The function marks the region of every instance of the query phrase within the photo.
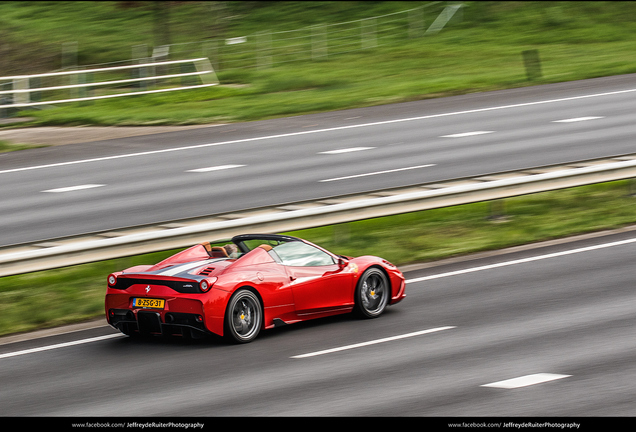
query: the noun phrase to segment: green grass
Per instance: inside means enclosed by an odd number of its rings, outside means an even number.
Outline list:
[[[0,153],[16,151],[26,149],[40,147],[45,147],[42,145],[23,144],[17,143],[13,143],[6,141],[0,140]]]
[[[489,220],[491,213],[490,203],[479,203],[360,221],[339,225],[315,228],[287,233],[309,240],[339,254],[356,256],[368,254],[381,256],[400,266],[514,246],[624,226],[636,223],[636,198],[630,195],[630,182],[620,181],[513,198],[505,201],[506,222],[496,223]],[[177,251],[167,251],[141,256],[129,257],[41,272],[0,278],[0,336],[76,322],[102,316],[106,277],[109,273],[139,264],[153,264]]]
[[[282,63],[267,69],[221,70],[218,74],[222,87],[104,100],[80,104],[64,104],[55,108],[18,113],[35,119],[30,125],[174,125],[239,122],[400,102],[467,93],[583,79],[636,72],[636,51],[633,46],[636,35],[636,23],[626,18],[636,12],[636,3],[630,2],[466,2],[462,20],[454,19],[438,34],[409,39],[405,33],[385,40],[386,44],[368,50],[330,56],[326,60]],[[0,23],[4,22],[10,47],[46,42],[52,44],[81,38],[79,64],[87,64],[124,60],[130,57],[131,46],[137,44],[155,45],[150,4],[125,9],[115,2],[2,2],[0,6]],[[211,3],[184,2],[172,8],[170,34],[172,44],[251,34],[264,30],[279,31],[299,28],[318,23],[337,23],[410,9],[429,2],[225,2],[225,8],[211,15]],[[521,52],[528,49],[538,49],[544,76],[536,81],[528,83]],[[439,4],[425,15],[427,26],[435,18],[443,4]],[[204,11],[212,22],[215,16],[224,23],[215,27],[200,16]],[[226,86],[231,84],[242,84],[240,88]]]

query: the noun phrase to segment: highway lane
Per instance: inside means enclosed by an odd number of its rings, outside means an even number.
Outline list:
[[[634,152],[636,84],[633,74],[578,82],[548,85],[281,119],[211,127],[178,132],[15,152],[0,156],[0,219],[3,225],[0,246],[24,242],[262,206],[377,189]]]
[[[636,392],[636,340],[634,336],[634,292],[633,257],[636,250],[636,235],[631,231],[555,244],[547,244],[447,261],[407,272],[407,298],[378,319],[367,321],[342,316],[263,332],[253,344],[231,347],[215,340],[190,343],[160,340],[136,341],[119,335],[105,327],[0,346],[0,415],[27,416],[132,416],[433,416],[545,417],[634,416],[633,396]]]

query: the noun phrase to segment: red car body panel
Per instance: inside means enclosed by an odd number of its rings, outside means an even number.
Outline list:
[[[262,328],[267,329],[282,324],[289,324],[310,319],[351,312],[354,308],[356,287],[360,276],[371,267],[381,268],[390,284],[390,298],[386,304],[394,304],[405,298],[405,283],[403,275],[397,268],[381,258],[370,256],[351,258],[340,257],[306,241],[284,236],[279,237],[301,242],[329,255],[334,262],[324,265],[298,266],[282,264],[268,246],[255,247],[238,258],[227,257],[207,243],[191,247],[155,265],[137,266],[110,275],[105,300],[105,309],[108,322],[126,334],[144,331],[148,333],[194,335],[200,333],[210,333],[223,336],[226,330],[226,309],[233,294],[239,289],[246,288],[256,293],[262,304]],[[132,301],[137,298],[164,302],[161,308],[135,306]],[[206,283],[211,288],[202,291]],[[276,240],[279,236],[265,235]]]

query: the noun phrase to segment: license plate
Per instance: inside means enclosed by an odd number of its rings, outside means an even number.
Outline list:
[[[139,298],[133,298],[133,307],[145,308],[162,309],[164,308],[165,299]]]

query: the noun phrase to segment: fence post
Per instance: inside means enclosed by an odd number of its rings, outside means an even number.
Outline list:
[[[376,18],[372,18],[370,19],[361,21],[361,25],[362,41],[361,45],[362,49],[374,48],[377,47],[377,33]]]
[[[145,44],[141,44],[139,45],[134,45],[132,48],[132,64],[142,64],[148,62],[148,46]],[[143,78],[147,76],[147,68],[141,68],[137,69],[131,69],[131,79],[139,78]],[[133,87],[137,87],[141,91],[147,90],[147,81],[138,81],[137,83],[133,83]]]
[[[218,52],[219,52],[218,48],[218,44],[217,40],[210,39],[203,41],[202,46],[202,57],[210,59],[211,64],[215,71],[220,71],[220,64]]]
[[[257,52],[257,69],[262,70],[270,68],[272,65],[272,58],[271,54],[272,48],[272,38],[270,29],[257,34],[255,48]]]
[[[409,20],[408,26],[409,24],[408,30],[409,38],[418,38],[423,36],[425,24],[424,19],[424,12],[422,7],[409,10],[408,20]]]
[[[312,37],[312,60],[317,60],[322,57],[327,58],[328,56],[328,46],[326,30],[325,26],[315,25],[311,27]]]
[[[69,69],[73,70],[77,68],[78,50],[78,42],[76,41],[74,42],[66,42],[62,44],[62,69]],[[77,78],[76,74],[73,74],[69,77],[70,85],[77,85]],[[69,88],[69,94],[71,98],[74,98],[77,93],[77,89]]]
[[[30,103],[30,97],[29,92],[15,92],[13,96],[13,104],[26,104]],[[13,80],[13,90],[29,90],[29,80],[28,76],[23,78],[18,78]]]

